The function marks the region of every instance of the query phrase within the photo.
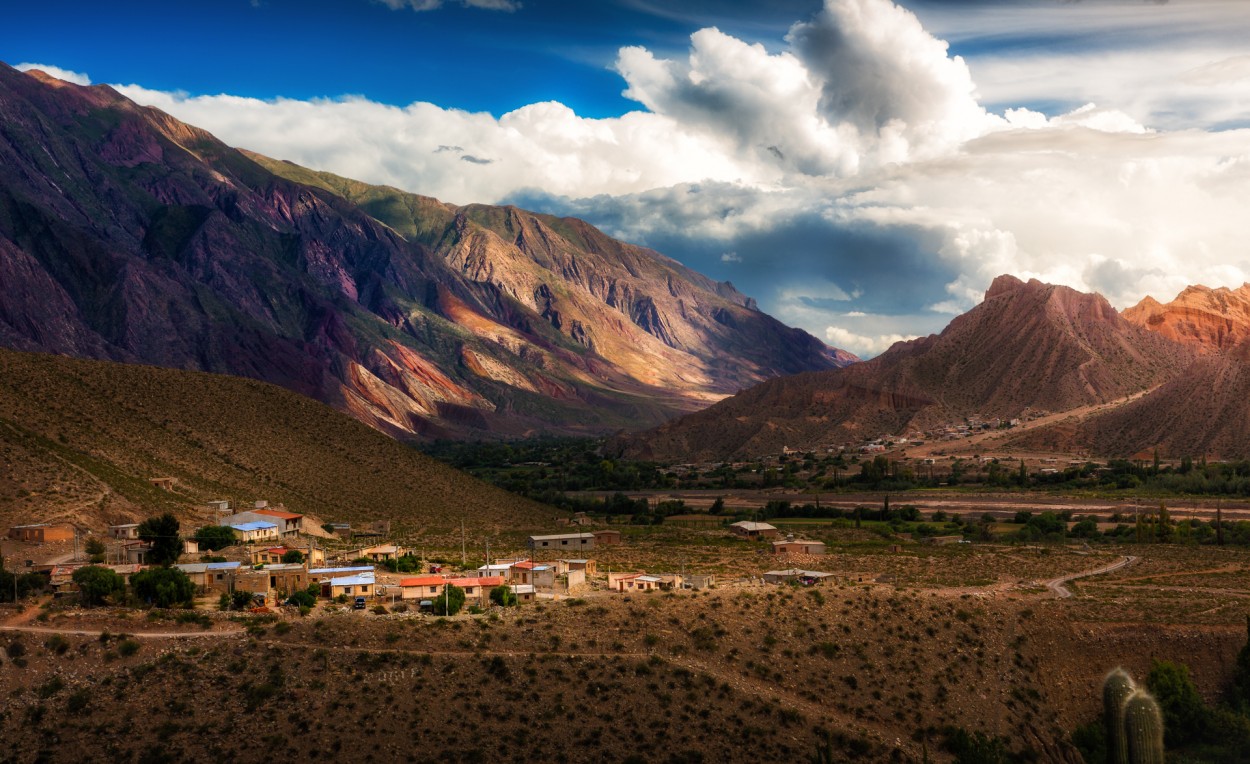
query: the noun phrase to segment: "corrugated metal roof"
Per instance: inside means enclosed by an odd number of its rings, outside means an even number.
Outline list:
[[[549,540],[594,538],[594,533],[579,533],[577,534],[564,534],[533,536],[529,536],[530,540]]]
[[[321,568],[308,570],[311,575],[330,575],[338,573],[347,573],[368,572],[372,573],[374,570],[374,566],[349,566],[347,567]]]
[[[236,530],[245,532],[261,530],[269,528],[276,529],[277,525],[273,523],[260,521],[253,521],[242,523],[234,523],[227,526]]]
[[[375,578],[373,573],[360,574],[360,575],[338,578],[333,578],[328,582],[333,586],[353,586],[371,584],[375,584]]]
[[[402,587],[427,586],[434,586],[441,585],[446,582],[441,576],[433,575],[427,575],[402,579],[399,584]]]

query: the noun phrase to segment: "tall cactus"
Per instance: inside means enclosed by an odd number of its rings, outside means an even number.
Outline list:
[[[1138,690],[1129,697],[1124,706],[1124,728],[1128,741],[1129,761],[1133,764],[1164,764],[1164,734],[1162,716],[1159,706],[1153,697],[1143,690]]]
[[[1105,677],[1103,688],[1104,716],[1109,764],[1130,764],[1127,739],[1124,722],[1124,707],[1127,700],[1137,689],[1130,675],[1121,668],[1116,668]]]

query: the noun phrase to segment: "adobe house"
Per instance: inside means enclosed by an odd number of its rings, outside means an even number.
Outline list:
[[[8,532],[8,538],[29,543],[45,543],[61,541],[72,541],[75,536],[75,531],[70,525],[31,524],[11,527]]]
[[[573,533],[571,534],[561,534],[537,536],[530,536],[528,543],[530,549],[538,551],[557,551],[588,550],[593,548],[596,540],[596,535],[592,533]]]
[[[195,555],[200,553],[199,542],[192,538],[182,539],[182,544],[183,548],[182,553],[186,555]]]
[[[267,602],[272,596],[279,600],[296,592],[308,589],[309,579],[306,568],[300,564],[277,564],[266,565],[259,569],[242,570],[236,575],[235,589],[265,595]]]
[[[729,528],[735,535],[751,540],[775,538],[779,533],[777,528],[769,524],[765,523],[749,521],[742,521],[731,524]]]
[[[643,573],[608,573],[608,589],[621,592],[654,591],[660,590],[661,578]]]
[[[174,565],[173,567],[184,572],[201,593],[211,594],[229,593],[234,590],[234,583],[237,572],[241,569],[241,562],[223,562],[221,563],[191,563]]]
[[[694,574],[686,576],[684,587],[696,591],[700,591],[712,588],[714,585],[714,576],[710,574],[703,575],[701,574],[697,575]]]
[[[172,492],[176,485],[177,479],[173,477],[159,477],[157,478],[149,478],[149,483],[156,488],[166,491]]]
[[[592,533],[595,543],[603,546],[618,545],[622,544],[622,533],[618,530],[600,530]]]
[[[827,547],[823,542],[806,540],[798,540],[791,538],[772,542],[773,553],[779,555],[790,555],[794,554],[809,555],[824,555]]]
[[[556,569],[558,574],[563,574],[575,571],[581,571],[587,576],[592,576],[596,574],[597,570],[597,566],[595,560],[589,559],[569,559],[556,561]]]
[[[510,588],[515,596],[518,603],[530,602],[534,600],[536,595],[533,585],[517,585],[513,584]]]

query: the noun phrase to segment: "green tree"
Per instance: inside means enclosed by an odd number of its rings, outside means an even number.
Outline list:
[[[1165,740],[1169,748],[1180,746],[1204,739],[1209,728],[1210,714],[1190,677],[1188,668],[1185,664],[1154,660],[1146,683],[1158,703],[1163,714],[1165,734]]]
[[[117,599],[125,593],[125,579],[111,569],[93,565],[80,568],[73,573],[72,579],[79,589],[81,603],[87,607],[105,604],[106,600],[112,598]]]
[[[465,593],[463,589],[454,585],[446,584],[442,594],[435,598],[434,605],[434,612],[438,615],[445,615],[449,616],[457,614],[463,606],[465,601]]]
[[[138,527],[138,534],[140,539],[150,543],[151,547],[146,556],[148,562],[155,565],[167,566],[176,562],[181,553],[181,540],[179,534],[180,526],[178,521],[170,512],[144,520]]]
[[[131,575],[131,585],[135,594],[140,600],[162,608],[177,606],[192,607],[195,593],[195,586],[185,573],[175,568],[151,568]]]
[[[304,556],[301,551],[292,549],[285,552],[281,558],[282,563],[291,564],[298,564],[304,562]]]
[[[92,537],[86,541],[85,550],[88,555],[92,563],[103,563],[107,549],[105,544],[100,538]]]
[[[1170,520],[1169,513],[1164,503],[1160,502],[1156,527],[1156,533],[1158,541],[1165,543],[1172,540],[1174,528]]]
[[[516,595],[508,585],[504,584],[493,588],[490,592],[489,596],[491,601],[497,605],[506,607],[515,606],[517,603]]]
[[[236,533],[233,528],[226,526],[209,525],[199,528],[194,536],[201,549],[207,551],[216,551],[235,544],[237,540]]]

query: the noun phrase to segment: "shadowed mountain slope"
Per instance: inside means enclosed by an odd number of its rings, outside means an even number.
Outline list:
[[[106,86],[82,87],[0,65],[0,282],[0,343],[8,347],[227,373],[268,381],[321,400],[397,436],[522,435],[539,431],[594,432],[653,424],[780,373],[829,368],[854,360],[767,316],[729,285],[710,281],[651,251],[613,241],[581,221],[548,218],[512,208],[460,207],[284,165],[285,178],[250,157],[155,109],[138,106]]]

